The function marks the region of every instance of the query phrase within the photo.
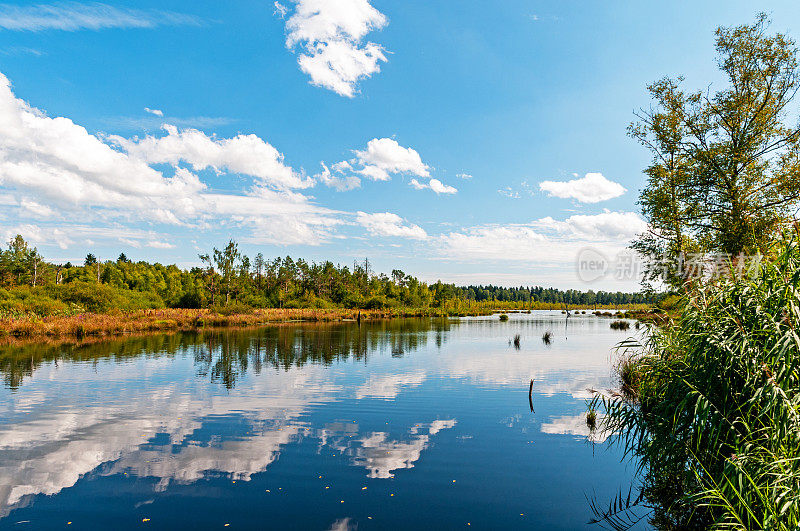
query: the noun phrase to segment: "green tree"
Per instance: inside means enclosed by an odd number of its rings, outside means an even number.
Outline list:
[[[645,170],[649,182],[640,199],[643,213],[652,229],[637,240],[633,247],[651,259],[667,259],[675,263],[689,247],[734,255],[759,251],[788,216],[800,196],[799,153],[800,128],[786,125],[791,105],[800,86],[796,46],[792,40],[780,33],[768,35],[768,18],[762,13],[753,24],[716,29],[716,48],[719,66],[728,85],[715,93],[701,91],[686,93],[680,87],[682,79],[664,79],[648,87],[656,105],[652,109],[638,113],[639,122],[629,127],[630,134],[646,145],[654,155],[653,163]],[[676,274],[667,277],[674,282]]]
[[[219,284],[219,288],[225,295],[225,305],[229,305],[231,294],[234,292],[237,273],[237,267],[242,260],[242,256],[238,249],[238,244],[231,239],[224,249],[220,250],[214,247],[212,255],[200,255],[200,259],[207,264],[209,273],[212,277],[215,273],[215,268],[219,273],[220,279]]]

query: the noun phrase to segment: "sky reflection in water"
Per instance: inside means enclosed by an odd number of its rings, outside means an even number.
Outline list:
[[[611,387],[610,366],[611,348],[627,334],[609,330],[608,321],[591,316],[574,316],[567,326],[559,311],[516,315],[503,324],[496,317],[455,320],[408,320],[365,324],[335,324],[284,326],[255,330],[157,336],[73,347],[32,346],[2,349],[0,364],[4,384],[0,394],[0,528],[28,525],[37,528],[63,527],[68,521],[81,528],[193,527],[198,528],[294,528],[301,529],[431,527],[511,527],[584,528],[591,515],[586,497],[610,498],[630,483],[632,467],[620,462],[619,452],[600,439],[588,443],[584,417],[587,389]],[[534,415],[528,408],[529,379],[534,378]],[[516,351],[507,341],[519,332],[522,348]],[[549,347],[540,338],[547,329],[555,334]]]

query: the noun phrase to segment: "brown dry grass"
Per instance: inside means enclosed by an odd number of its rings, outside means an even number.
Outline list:
[[[206,309],[197,310],[181,309],[163,309],[126,312],[117,311],[106,314],[86,313],[68,317],[60,316],[39,318],[31,317],[0,319],[0,337],[39,339],[71,337],[75,338],[112,336],[162,331],[188,331],[206,328],[256,326],[271,323],[300,321],[321,322],[356,320],[361,316],[362,320],[386,319],[400,317],[416,317],[434,315],[425,310],[360,310],[332,309],[257,309],[250,312],[225,315]]]

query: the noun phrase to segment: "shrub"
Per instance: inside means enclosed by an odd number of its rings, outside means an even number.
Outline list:
[[[374,296],[367,300],[363,305],[363,309],[384,309],[390,307],[390,305],[387,300],[383,297],[379,296]]]
[[[78,281],[59,285],[50,285],[44,288],[44,293],[50,298],[77,305],[86,311],[96,313],[105,313],[113,309],[118,309],[126,311],[145,309],[158,309],[166,307],[164,302],[159,295],[153,292],[140,292],[119,288],[115,288],[109,285]]]

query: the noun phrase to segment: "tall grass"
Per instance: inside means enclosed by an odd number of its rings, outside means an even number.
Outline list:
[[[335,309],[253,309],[237,305],[215,309],[158,309],[131,311],[113,311],[106,313],[82,313],[74,315],[39,317],[31,314],[20,317],[0,318],[0,340],[5,337],[29,339],[103,337],[145,332],[168,331],[186,331],[214,327],[242,327],[289,321],[354,321],[360,317],[365,320],[388,319],[402,317],[446,317],[433,309],[393,309],[371,310]]]
[[[651,523],[659,529],[800,529],[800,251],[796,238],[777,244],[775,259],[763,265],[754,279],[723,278],[692,290],[679,305],[680,315],[673,324],[653,330],[643,345],[623,344],[624,355],[619,366],[622,392],[595,396],[589,410],[604,409],[602,427],[638,461],[643,496],[652,508]]]

